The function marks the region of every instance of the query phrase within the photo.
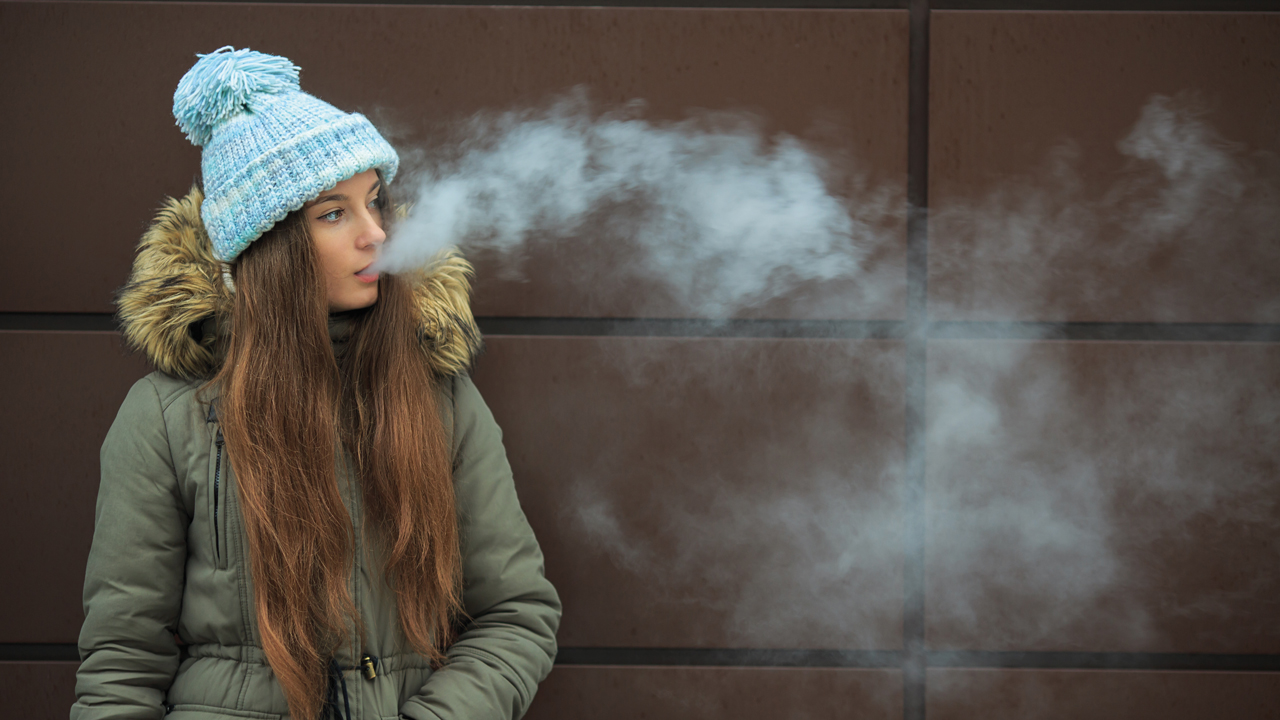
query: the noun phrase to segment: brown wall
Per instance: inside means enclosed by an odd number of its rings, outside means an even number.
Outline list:
[[[478,112],[530,107],[581,84],[601,109],[642,97],[652,121],[682,120],[692,109],[753,112],[769,134],[787,132],[848,159],[861,180],[834,188],[856,208],[878,190],[891,203],[857,277],[807,285],[721,318],[641,280],[618,281],[619,251],[584,234],[532,247],[516,278],[481,256],[474,304],[488,338],[476,379],[502,426],[523,502],[565,603],[560,656],[529,717],[942,717],[1275,717],[1280,709],[1280,234],[1280,13],[1196,12],[1224,4],[1136,1],[1109,5],[1141,12],[1024,11],[1046,3],[947,3],[828,9],[577,8],[46,2],[0,4],[0,196],[9,200],[3,234],[15,272],[0,287],[0,447],[7,612],[0,614],[0,695],[20,717],[62,717],[73,698],[81,577],[91,534],[98,447],[128,386],[147,369],[111,332],[112,291],[125,280],[134,243],[161,198],[187,190],[199,161],[168,115],[173,87],[198,53],[229,43],[289,56],[303,68],[303,89],[375,118],[403,148],[431,145],[450,124]],[[1231,4],[1231,8],[1280,10],[1273,2]]]

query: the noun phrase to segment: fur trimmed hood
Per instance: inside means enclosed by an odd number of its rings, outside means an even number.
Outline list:
[[[229,318],[233,295],[222,280],[220,263],[216,260],[200,217],[201,191],[194,187],[184,198],[168,200],[140,242],[129,281],[118,293],[117,306],[124,336],[130,345],[143,352],[157,369],[169,375],[190,380],[207,378],[215,372],[220,361],[220,341],[227,330],[216,319]],[[482,344],[469,304],[472,267],[460,254],[452,250],[441,254],[430,266],[408,278],[412,284],[421,319],[420,332],[425,358],[434,372],[445,377],[468,371]]]

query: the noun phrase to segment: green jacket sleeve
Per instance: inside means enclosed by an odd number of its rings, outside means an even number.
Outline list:
[[[179,665],[179,652],[173,635],[180,612],[189,516],[178,489],[160,399],[153,383],[144,377],[131,388],[105,440],[101,452],[101,479],[96,507],[94,534],[86,571],[84,594],[85,619],[79,639],[81,663],[77,678],[77,700],[71,711],[71,720],[96,720],[100,718],[161,718],[164,714],[163,701]]]
[[[465,610],[472,619],[447,653],[449,662],[427,680],[420,692],[402,707],[402,714],[416,720],[506,720],[523,716],[540,682],[550,672],[556,649],[555,636],[562,608],[555,590],[544,575],[542,553],[519,504],[498,426],[471,380],[465,376],[454,379],[454,477],[462,542]]]

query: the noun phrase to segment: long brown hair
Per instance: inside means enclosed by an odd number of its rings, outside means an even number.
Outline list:
[[[297,210],[256,241],[238,258],[234,271],[236,288],[226,360],[210,384],[221,392],[219,413],[246,526],[256,614],[266,659],[284,689],[292,717],[309,720],[321,711],[326,665],[340,644],[363,633],[348,588],[354,546],[352,523],[340,494],[337,465],[344,462],[348,481],[358,478],[365,509],[364,517],[383,553],[385,578],[396,594],[401,627],[412,648],[436,665],[442,664],[455,617],[461,613],[461,564],[448,442],[435,400],[435,380],[422,355],[413,292],[399,277],[384,274],[379,281],[379,299],[370,309],[353,313],[351,333],[337,356],[331,343],[325,284],[305,216]]]

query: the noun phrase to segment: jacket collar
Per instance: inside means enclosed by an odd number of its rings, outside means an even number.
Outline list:
[[[140,242],[130,278],[117,295],[118,313],[124,336],[133,347],[143,352],[156,368],[169,375],[186,379],[202,379],[211,376],[218,368],[233,296],[221,278],[221,265],[215,259],[199,213],[203,194],[195,187],[184,198],[168,200]],[[478,354],[482,343],[469,305],[471,266],[455,250],[443,252],[428,268],[405,277],[411,281],[420,314],[419,336],[426,361],[435,373],[446,376],[467,372]]]

